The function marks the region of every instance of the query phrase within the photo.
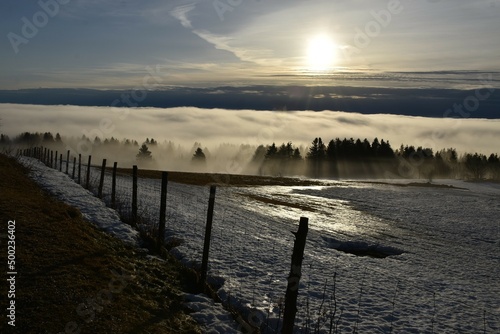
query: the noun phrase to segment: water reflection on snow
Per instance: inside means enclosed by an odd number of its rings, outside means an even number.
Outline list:
[[[336,317],[343,310],[338,325],[342,332],[353,332],[355,325],[359,333],[406,333],[410,332],[473,333],[486,326],[487,332],[500,332],[500,262],[500,208],[498,204],[500,189],[490,188],[486,191],[477,186],[470,190],[406,187],[354,182],[336,182],[332,185],[305,187],[272,186],[224,188],[217,189],[209,267],[209,276],[218,278],[220,298],[238,308],[259,310],[265,319],[270,318],[267,333],[273,333],[282,310],[278,307],[284,296],[294,238],[291,231],[296,231],[300,216],[307,216],[310,224],[300,288],[297,324],[302,328],[322,320],[322,333],[328,333],[326,319],[317,319],[322,304],[324,313],[330,315],[333,295],[338,306]],[[200,266],[208,197],[208,188],[169,183],[167,202],[167,238],[177,237],[185,241],[172,252],[191,265]],[[333,249],[334,243],[380,247],[387,250],[401,250],[402,254],[382,259],[356,256]],[[153,180],[140,180],[141,197],[152,213],[152,221],[156,221],[159,183]]]
[[[307,216],[310,221],[310,228],[329,233],[345,233],[349,232],[349,235],[363,235],[363,237],[376,234],[380,231],[385,231],[390,227],[383,220],[368,213],[356,209],[351,205],[351,201],[344,199],[323,197],[320,193],[333,187],[321,186],[302,187],[264,186],[266,187],[242,188],[237,191],[243,194],[251,194],[271,200],[279,200],[280,204],[270,204],[266,201],[254,200],[246,201],[242,200],[241,206],[250,211],[257,213],[269,215],[277,219],[287,219],[295,221],[301,216]],[[347,187],[343,183],[342,187]]]

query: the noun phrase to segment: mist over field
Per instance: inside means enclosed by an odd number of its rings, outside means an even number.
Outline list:
[[[432,148],[435,152],[444,148],[456,148],[458,153],[477,152],[485,154],[498,153],[500,138],[500,120],[415,117],[383,114],[369,115],[341,112],[228,110],[224,109],[204,109],[189,107],[161,109],[157,108],[128,108],[0,104],[0,115],[2,122],[1,132],[13,138],[22,132],[59,133],[63,138],[64,148],[83,155],[92,154],[97,159],[105,158],[129,165],[136,163],[135,158],[139,147],[132,145],[116,148],[112,146],[95,144],[96,136],[101,141],[112,138],[122,142],[127,138],[140,144],[152,138],[158,144],[148,145],[155,162],[147,166],[156,169],[183,170],[198,170],[190,162],[196,148],[202,148],[207,157],[207,163],[202,170],[228,173],[257,172],[256,168],[251,169],[247,167],[259,145],[279,144],[290,142],[299,149],[304,158],[313,138],[321,137],[325,143],[334,138],[366,138],[371,142],[375,138],[387,140],[395,151],[402,144]],[[82,141],[82,136],[92,141]]]

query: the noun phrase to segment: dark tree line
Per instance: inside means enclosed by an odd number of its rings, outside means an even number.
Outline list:
[[[432,179],[437,178],[458,178],[476,180],[492,179],[500,181],[500,159],[498,154],[467,153],[460,156],[454,148],[447,148],[435,152],[430,148],[408,145],[402,145],[395,151],[387,140],[375,138],[372,142],[367,139],[337,138],[324,142],[321,137],[316,137],[307,148],[294,146],[292,142],[257,146],[245,172],[272,175],[303,175],[315,177],[340,177],[344,178],[355,177],[391,177]],[[154,161],[150,147],[156,152],[165,154],[163,158],[171,156],[175,150],[173,143],[168,142],[162,152],[158,147],[158,142],[152,138],[146,138],[141,147],[136,140],[96,137],[92,140],[84,136],[67,140],[75,142],[85,142],[92,146],[94,153],[109,154],[109,147],[127,155],[133,160],[145,163]],[[23,132],[12,139],[0,133],[0,149],[11,146],[31,147],[41,145],[57,149],[67,149],[59,132],[54,135],[50,132],[38,133]],[[197,166],[205,166],[207,160],[211,159],[207,149],[202,150],[198,142],[193,147],[194,153],[191,157],[191,164]],[[247,150],[253,148],[241,146],[239,154],[248,156]]]
[[[13,139],[10,139],[9,136],[2,134],[0,136],[0,144],[6,145],[15,144],[28,146],[48,144],[48,145],[56,143],[62,143],[62,139],[59,133],[54,136],[51,132],[39,133],[37,132],[33,133],[25,132],[20,134]]]
[[[267,146],[262,145],[257,148],[252,159],[252,163],[259,164],[259,173],[275,175],[288,174],[300,174],[315,177],[384,177],[423,178],[431,180],[436,177],[443,178],[459,178],[477,180],[487,179],[500,180],[500,161],[497,154],[486,155],[477,153],[472,154],[468,153],[460,157],[454,148],[443,149],[435,152],[430,148],[407,145],[401,145],[399,149],[394,150],[388,141],[376,138],[371,142],[366,139],[340,138],[332,139],[326,145],[322,138],[318,137],[313,139],[303,159],[299,148],[293,146],[291,142],[278,146],[274,143]]]

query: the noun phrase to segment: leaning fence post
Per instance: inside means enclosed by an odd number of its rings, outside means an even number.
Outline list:
[[[66,174],[69,174],[69,164],[70,154],[70,150],[67,150],[66,168]]]
[[[81,154],[79,154],[78,161],[78,184],[81,184]]]
[[[200,284],[203,285],[206,281],[207,274],[208,268],[208,262],[210,243],[212,226],[214,206],[216,189],[216,186],[212,185],[210,188],[210,192],[209,203],[207,213],[207,220],[205,232],[204,247],[203,252],[201,272],[201,279]]]
[[[103,190],[104,180],[106,164],[106,159],[103,159],[101,171],[99,186],[98,191],[98,198],[102,198],[102,194]]]
[[[111,204],[112,208],[115,208],[116,204],[116,178],[117,166],[117,162],[114,162],[113,168],[112,179],[111,199]]]
[[[72,175],[72,179],[75,180],[75,176],[76,164],[76,155],[73,160],[73,164]]]
[[[168,180],[168,172],[162,172],[161,194],[160,211],[159,231],[158,236],[158,244],[159,246],[163,245],[165,236],[166,211],[167,188]]]
[[[138,170],[137,169],[137,165],[133,165],[133,170],[132,199],[132,225],[136,225],[137,223],[138,218],[137,211],[138,211],[137,202],[137,175]]]
[[[54,164],[54,153],[52,149],[50,152],[50,167],[53,168]]]
[[[86,175],[86,189],[89,189],[90,175],[91,159],[91,157],[93,156],[89,155],[88,160],[88,165]]]
[[[293,334],[294,324],[297,309],[297,299],[300,279],[301,277],[301,269],[308,228],[308,218],[304,217],[300,218],[299,228],[297,232],[292,232],[295,236],[294,246],[292,255],[291,268],[289,276],[285,298],[285,306],[284,310],[282,334]]]
[[[61,152],[59,162],[59,171],[62,172],[62,161],[63,155]]]
[[[57,169],[58,161],[58,152],[56,149],[55,154],[55,163],[53,167],[55,169]]]

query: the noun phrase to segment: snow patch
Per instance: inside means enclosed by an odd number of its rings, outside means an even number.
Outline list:
[[[80,210],[84,218],[106,232],[125,242],[138,246],[139,233],[130,226],[122,222],[117,212],[107,207],[104,202],[94,196],[92,193],[73,181],[69,176],[54,169],[49,168],[39,161],[33,158],[21,157],[18,162],[31,169],[30,176],[40,187],[59,200]]]
[[[139,233],[130,226],[121,221],[117,212],[105,206],[104,202],[94,196],[92,193],[73,181],[70,177],[65,174],[46,166],[36,159],[25,157],[20,157],[19,162],[30,169],[30,176],[41,188],[45,190],[54,197],[80,210],[84,218],[94,224],[101,229],[119,239],[136,246],[139,252],[143,252],[146,250],[139,247]],[[238,326],[234,320],[232,315],[205,295],[195,295],[189,294],[186,298],[188,307],[195,312],[190,315],[204,327],[203,332],[212,334],[225,333],[241,333],[237,330]],[[165,261],[155,256],[148,255],[148,258],[152,260]]]

